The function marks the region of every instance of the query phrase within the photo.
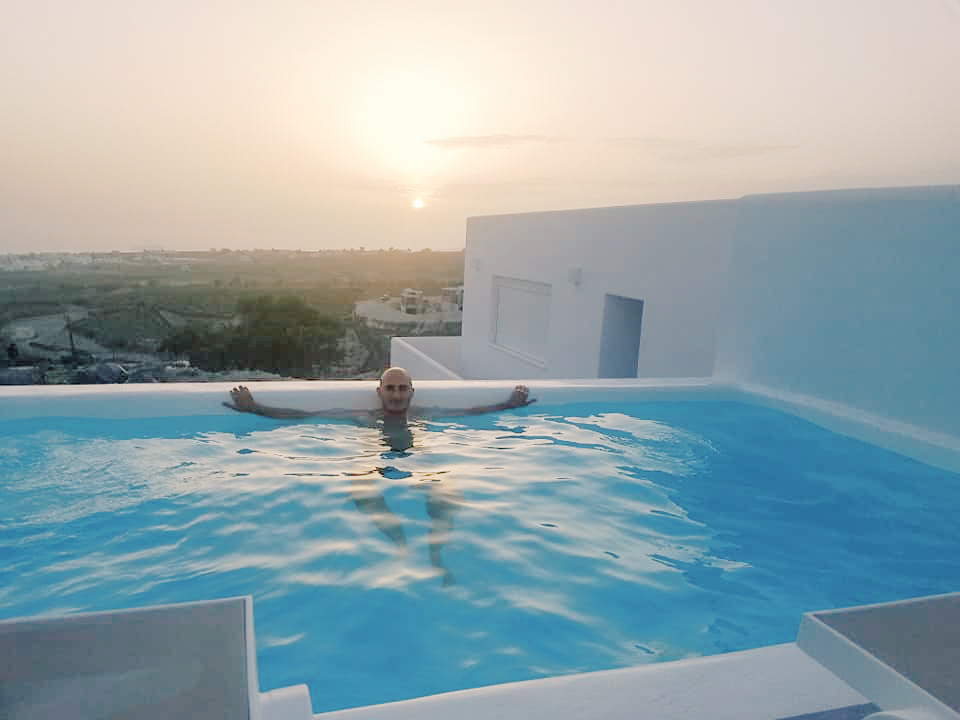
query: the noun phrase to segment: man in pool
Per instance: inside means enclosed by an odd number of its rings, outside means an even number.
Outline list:
[[[341,410],[309,411],[269,406],[256,402],[248,388],[240,385],[229,392],[233,403],[224,402],[226,406],[236,410],[280,419],[316,417],[349,418],[370,421],[383,420],[385,428],[406,426],[408,418],[426,417],[429,412],[411,406],[414,393],[412,378],[404,368],[392,367],[382,373],[377,391],[382,409],[374,411],[355,411]],[[506,402],[492,405],[453,410],[443,409],[443,416],[482,414],[527,406],[536,401],[529,398],[528,387],[517,385]]]
[[[382,425],[384,440],[392,451],[402,453],[413,446],[413,437],[407,421],[435,414],[446,417],[481,414],[528,406],[536,400],[529,398],[528,387],[517,385],[506,402],[462,409],[429,411],[411,406],[414,393],[412,378],[404,368],[392,367],[382,373],[377,391],[382,408],[372,411],[328,410],[324,411],[309,411],[263,405],[255,400],[247,387],[239,386],[230,391],[231,401],[222,404],[235,410],[280,419],[320,417],[353,419],[368,425]],[[462,499],[460,492],[452,483],[428,482],[427,511],[432,523],[429,538],[431,564],[442,574],[444,586],[455,582],[452,573],[443,563],[441,553],[452,529],[454,515]],[[359,510],[369,515],[376,526],[399,547],[406,547],[406,540],[402,522],[389,508],[383,495],[376,487],[369,472],[351,475],[351,495]],[[389,467],[376,469],[384,477],[397,469]]]

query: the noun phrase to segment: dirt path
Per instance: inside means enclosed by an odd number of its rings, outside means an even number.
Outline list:
[[[29,348],[34,352],[43,352],[45,348],[56,348],[46,352],[62,352],[69,353],[71,349],[69,334],[66,328],[66,319],[63,313],[45,315],[21,318],[3,327],[4,333],[15,340],[19,346],[27,346],[36,342],[40,347]],[[112,350],[74,332],[74,345],[77,351],[90,352],[99,358],[108,359],[114,355]],[[86,318],[87,310],[79,306],[72,306],[67,309],[71,322]],[[17,339],[17,328],[32,328],[35,336],[25,339]]]

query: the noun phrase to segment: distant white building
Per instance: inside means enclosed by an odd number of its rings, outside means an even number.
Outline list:
[[[444,309],[455,309],[462,311],[463,307],[464,287],[462,285],[453,287],[446,287],[441,289],[441,301],[444,305]]]
[[[357,301],[354,308],[354,318],[370,327],[387,333],[419,335],[433,331],[448,334],[452,326],[458,328],[462,320],[461,306],[451,301],[451,296],[445,293],[440,296],[426,296],[422,290],[405,288],[398,298],[385,295],[378,299]]]
[[[11,271],[39,271],[46,270],[60,263],[60,257],[48,254],[33,254],[29,255],[7,255],[0,259],[0,270]]]
[[[400,309],[407,314],[417,314],[424,311],[424,294],[422,290],[415,290],[410,288],[406,288],[401,292],[400,299]]]

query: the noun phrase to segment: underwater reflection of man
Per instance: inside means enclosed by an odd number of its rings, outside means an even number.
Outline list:
[[[452,585],[455,576],[443,561],[443,550],[451,538],[455,515],[463,501],[462,492],[452,477],[441,472],[419,478],[419,487],[427,492],[426,509],[431,522],[428,534],[429,557],[431,564],[442,579],[444,586]],[[365,473],[348,473],[351,477],[351,497],[359,510],[367,514],[378,529],[400,548],[406,548],[406,537],[402,519],[390,509],[383,492],[377,486],[374,478],[378,475],[389,481],[405,480],[413,477],[413,473],[397,468],[391,464]],[[409,449],[413,448],[413,433],[408,428],[402,432],[399,428],[392,432],[384,432],[383,441],[390,450],[384,454],[384,458],[407,457]]]
[[[330,417],[354,419],[362,424],[381,428],[384,442],[392,452],[404,453],[414,446],[413,436],[408,420],[442,416],[474,415],[527,406],[536,400],[529,399],[529,389],[521,385],[516,386],[507,401],[491,405],[457,409],[423,409],[412,406],[414,391],[412,378],[404,368],[390,367],[381,376],[377,390],[381,409],[370,411],[335,410],[312,411],[263,405],[255,400],[247,387],[239,386],[230,391],[231,401],[223,404],[235,410],[276,418]],[[442,549],[449,540],[455,513],[463,500],[461,491],[447,478],[443,483],[433,479],[427,482],[426,510],[431,519],[429,542],[431,563],[441,575],[445,586],[453,582],[453,576],[442,560]],[[351,476],[351,495],[358,509],[369,515],[380,531],[399,547],[406,547],[406,538],[401,520],[389,508],[382,492],[378,490],[370,473]],[[403,478],[411,475],[389,467],[376,470],[380,475],[392,479],[390,473],[400,473]]]

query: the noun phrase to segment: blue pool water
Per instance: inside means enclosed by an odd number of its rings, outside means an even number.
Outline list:
[[[277,421],[245,415],[113,421],[47,418],[0,422],[0,617],[96,610],[251,594],[254,598],[261,689],[308,683],[316,712],[490,684],[746,649],[794,640],[801,612],[960,589],[955,530],[960,508],[960,478],[768,409],[735,403],[685,402],[539,408],[413,425],[411,449],[390,449],[379,430],[342,423]]]

